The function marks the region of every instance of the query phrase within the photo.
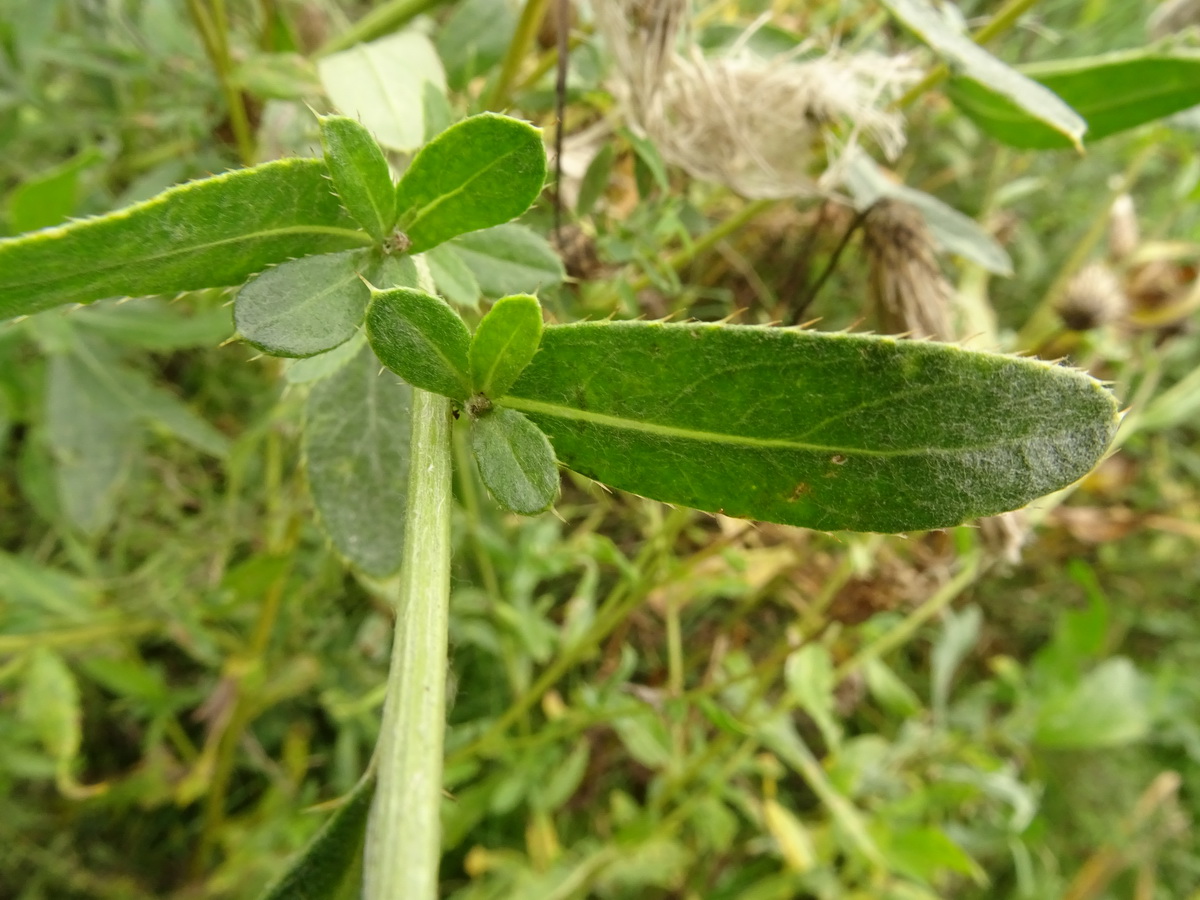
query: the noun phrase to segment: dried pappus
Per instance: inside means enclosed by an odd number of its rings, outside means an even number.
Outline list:
[[[883,108],[917,77],[917,71],[905,58],[890,58],[875,54],[849,55],[833,51],[817,59],[797,61],[788,57],[765,60],[741,50],[715,59],[705,56],[693,45],[682,53],[676,50],[677,37],[688,26],[687,7],[676,0],[600,0],[596,7],[597,23],[616,61],[620,76],[613,88],[631,122],[655,142],[664,158],[695,177],[722,183],[746,197],[775,198],[823,193],[841,177],[836,163],[817,181],[810,174],[819,150],[830,146],[830,132],[843,132],[845,146],[853,146],[864,133],[892,157],[904,146],[903,117]]]
[[[1085,266],[1071,279],[1056,309],[1064,324],[1070,329],[1076,331],[1087,331],[1116,320],[1124,313],[1127,307],[1127,300],[1120,280],[1108,266],[1100,262],[1092,262]]]
[[[954,339],[952,316],[953,289],[944,276],[934,254],[932,238],[919,211],[907,204],[883,199],[871,209],[864,221],[865,248],[869,264],[869,295],[882,331],[893,333],[910,333],[915,337],[947,341]]]

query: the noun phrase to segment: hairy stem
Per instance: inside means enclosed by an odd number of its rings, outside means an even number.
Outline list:
[[[368,827],[365,851],[364,900],[433,900],[437,897],[440,835],[439,818],[443,763],[450,571],[451,473],[451,431],[450,400],[414,389],[413,396],[411,454],[404,546],[397,604],[397,619],[377,757],[378,785]]]

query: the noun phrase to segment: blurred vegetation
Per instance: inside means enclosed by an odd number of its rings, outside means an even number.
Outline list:
[[[978,321],[995,321],[983,344],[1059,357],[1111,381],[1129,408],[1118,451],[1068,496],[1054,497],[1008,527],[1028,538],[1019,552],[987,526],[903,537],[812,533],[672,509],[567,475],[557,512],[529,520],[497,512],[468,464],[458,466],[443,895],[461,898],[1167,898],[1200,898],[1200,429],[1200,339],[1194,326],[1200,239],[1198,120],[1191,112],[1072,151],[1015,151],[985,136],[935,88],[905,106],[907,150],[889,166],[898,179],[973,217],[1013,258],[1009,279],[947,254],[940,265]],[[226,294],[209,292],[45,313],[0,331],[0,898],[252,898],[285,866],[365,770],[376,738],[389,645],[390,610],[373,585],[348,573],[314,523],[298,442],[303,388],[283,380],[284,366],[234,341]],[[446,68],[448,119],[499,104],[554,131],[554,6],[510,83],[496,85],[520,10],[499,0],[374,5],[338,0],[9,0],[0,9],[0,235],[114,209],[182,180],[281,155],[313,152],[309,105],[330,108],[316,59],[398,27],[416,9]],[[815,199],[752,203],[664,164],[651,143],[622,128],[587,8],[573,14],[564,164],[580,203],[567,205],[560,245],[573,281],[541,299],[559,321],[609,314],[788,320],[830,264],[833,272],[802,315],[824,329],[875,325],[866,257],[848,206]],[[1043,0],[989,49],[1013,65],[1147,46],[1150,0]],[[742,34],[764,13],[778,32],[933,60],[871,0],[701,3],[703,21]],[[1069,301],[1076,272],[1108,254],[1125,303],[1079,330],[1029,331],[1030,316]],[[525,222],[551,234],[554,190]],[[976,26],[1000,5],[963,0],[959,13]],[[1116,252],[1105,241],[1135,221],[1133,245]],[[608,121],[596,141],[570,139]]]

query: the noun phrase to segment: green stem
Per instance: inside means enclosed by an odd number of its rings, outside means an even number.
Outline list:
[[[329,40],[314,54],[318,58],[323,57],[375,39],[399,29],[417,16],[446,2],[446,0],[392,0],[378,6],[347,29]]]
[[[451,429],[450,400],[416,389],[413,393],[411,453],[404,548],[400,573],[395,634],[377,756],[378,786],[370,817],[365,850],[364,900],[434,900],[438,894],[439,846],[446,688],[450,574],[451,474]]]
[[[224,0],[212,0],[212,16],[199,0],[188,0],[188,9],[209,58],[226,103],[236,146],[242,163],[247,166],[254,164],[256,155],[255,144],[243,96],[232,80],[232,63],[228,45],[228,25]]]
[[[544,16],[548,0],[526,0],[513,37],[510,42],[498,76],[490,95],[486,109],[503,111],[508,101],[509,90],[521,65],[528,55],[535,39],[539,27]]]
[[[1011,29],[1023,14],[1036,4],[1037,0],[1009,0],[986,25],[972,35],[972,40],[977,44],[982,46]],[[921,96],[947,79],[951,73],[949,68],[945,63],[941,63],[928,72],[926,76],[896,101],[895,106],[902,108],[909,105]]]

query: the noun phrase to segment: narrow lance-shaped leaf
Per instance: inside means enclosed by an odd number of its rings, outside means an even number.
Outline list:
[[[324,164],[317,160],[283,160],[178,186],[150,200],[107,215],[0,241],[0,319],[29,314],[69,302],[85,303],[111,296],[156,294],[240,284],[252,274],[287,258],[338,251],[371,243],[369,236],[359,231],[330,190]]]
[[[548,326],[537,355],[501,403],[525,413],[548,435],[562,464],[611,486],[698,509],[818,529],[893,532],[945,527],[1020,507],[1085,475],[1110,444],[1117,422],[1115,398],[1097,382],[1083,374],[1037,361],[968,351],[952,346],[875,337],[738,326],[625,322]]]
[[[349,213],[377,241],[382,242],[389,237],[396,222],[396,193],[386,158],[366,128],[353,119],[341,116],[323,116],[319,118],[322,146],[334,187]]]
[[[470,394],[470,382],[468,356],[471,337],[462,319],[444,300],[419,290],[403,288],[374,292],[366,319],[367,338],[380,361],[414,387],[460,400],[466,400]]]
[[[341,806],[337,809],[283,874],[260,895],[260,900],[327,900],[341,896],[361,858],[368,815],[375,788],[375,777],[371,775],[364,778]]]
[[[313,385],[308,399],[304,437],[304,449],[309,485],[321,524],[341,555],[360,570],[379,579],[395,573],[400,564],[403,538],[409,454],[411,389],[386,371],[381,374],[378,361],[366,346],[355,358]]]
[[[1005,64],[955,29],[925,0],[882,0],[884,6],[923,41],[943,56],[965,75],[986,86],[999,95],[1005,97],[1032,117],[1065,137],[1072,146],[1079,147],[1080,141],[1088,126],[1082,117],[1053,92]]]
[[[397,191],[400,229],[408,236],[411,252],[419,253],[461,234],[505,223],[525,212],[541,192],[546,176],[546,158],[540,130],[522,121],[489,113],[477,115],[451,126],[419,151],[401,178]]]
[[[500,299],[482,319],[472,339],[469,352],[469,359],[473,391],[495,398],[503,396],[530,362],[537,350],[543,328],[541,308],[536,298],[526,293]]]
[[[1165,52],[1153,49],[1138,50],[1025,66],[1019,71],[1058,95],[1087,120],[1087,143],[1146,124],[1200,104],[1200,55],[1193,51]],[[955,77],[948,83],[947,92],[952,101],[985,132],[1011,146],[1026,149],[1068,148],[1073,144],[1059,132],[1033,117],[1009,99],[990,89],[988,85],[967,77]]]
[[[484,483],[495,500],[504,508],[525,515],[533,515],[543,512],[552,505],[558,492],[559,479],[554,452],[545,434],[525,416],[511,409],[498,408],[483,413],[472,421],[472,448]]]

